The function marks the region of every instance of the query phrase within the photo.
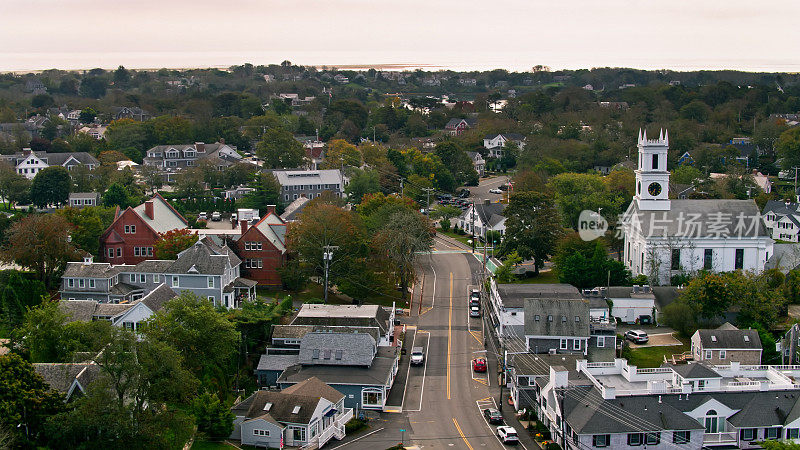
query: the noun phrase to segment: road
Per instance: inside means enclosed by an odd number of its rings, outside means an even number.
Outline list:
[[[494,202],[499,200],[502,198],[502,194],[494,194],[487,192],[491,189],[494,189],[508,182],[509,177],[504,175],[494,177],[481,180],[478,186],[467,187],[471,193],[470,198],[472,201],[479,202],[483,201],[484,199],[488,199]]]
[[[406,446],[428,449],[500,449],[504,447],[495,436],[495,426],[489,426],[483,418],[482,409],[495,407],[499,392],[497,382],[497,366],[493,355],[485,352],[481,318],[468,318],[468,295],[480,273],[481,266],[474,256],[437,238],[433,254],[420,257],[420,270],[414,292],[414,305],[410,322],[417,323],[412,345],[426,348],[426,361],[424,365],[408,368],[408,378],[402,403],[402,412],[381,414],[380,418],[370,422],[373,433],[359,439],[341,444],[338,448],[349,449],[385,449],[403,440]],[[472,372],[471,359],[486,355],[490,360],[490,368],[484,375]],[[337,448],[337,444],[332,442],[331,449]]]

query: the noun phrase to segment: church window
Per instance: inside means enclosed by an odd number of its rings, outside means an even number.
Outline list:
[[[713,249],[705,249],[704,252],[704,270],[712,270],[713,264]]]
[[[744,249],[736,249],[735,252],[735,269],[743,269],[744,255]]]
[[[652,154],[652,169],[654,170],[658,170],[658,165],[659,167],[658,160],[658,155],[654,154],[653,156]]]
[[[680,249],[672,249],[671,270],[680,270]]]

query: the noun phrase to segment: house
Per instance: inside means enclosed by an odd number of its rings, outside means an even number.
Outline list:
[[[777,241],[800,242],[800,203],[785,202],[773,200],[768,200],[761,213],[764,225],[771,237]]]
[[[307,142],[304,146],[305,156],[307,161],[306,168],[309,170],[318,170],[325,159],[324,143],[317,141],[321,145],[317,145],[313,142]]]
[[[126,119],[131,119],[142,122],[148,120],[152,117],[150,113],[138,107],[112,107],[111,113],[113,120]]]
[[[112,264],[135,264],[153,257],[153,246],[163,233],[177,229],[183,229],[188,227],[188,222],[157,192],[152,198],[135,207],[129,207],[124,210],[117,209],[114,221],[100,237],[100,251],[106,261]]]
[[[774,252],[768,261],[765,266],[765,270],[776,269],[780,270],[784,275],[793,270],[800,268],[800,244],[796,243],[776,243],[774,246]]]
[[[584,290],[582,295],[590,301],[590,316],[597,320],[617,320],[627,324],[638,324],[643,316],[655,321],[656,303],[655,294],[649,285],[635,285],[631,287],[623,286],[600,287]],[[609,312],[609,302],[611,306]]]
[[[734,137],[729,141],[728,146],[736,148],[737,153],[735,159],[748,167],[751,158],[757,158],[761,153],[760,148],[753,143],[751,138],[745,137]]]
[[[727,364],[734,362],[744,365],[757,365],[761,364],[762,346],[758,332],[752,329],[741,330],[729,323],[725,323],[717,329],[698,329],[691,338],[691,351],[695,361],[702,361],[715,365]]]
[[[296,200],[292,201],[289,205],[285,207],[283,214],[280,216],[283,221],[287,223],[296,221],[309,201],[308,197],[298,197]]]
[[[524,335],[525,315],[525,299],[546,297],[553,298],[575,298],[581,295],[579,290],[568,284],[511,284],[497,283],[495,278],[490,278],[489,290],[488,294],[489,316],[497,334],[502,339],[515,336],[520,337]]]
[[[502,158],[504,154],[504,148],[507,142],[514,143],[521,151],[525,146],[525,138],[523,135],[516,133],[505,133],[501,134],[491,134],[484,137],[483,141],[483,145],[488,151],[488,156],[495,158]]]
[[[589,302],[579,296],[570,298],[548,297],[526,298],[524,302],[525,314],[524,332],[526,351],[530,353],[569,354],[591,355],[590,360],[613,359],[616,346],[616,328],[614,323],[607,321],[591,320],[589,314]]]
[[[289,203],[301,197],[306,197],[310,199],[316,198],[324,192],[328,191],[339,197],[344,197],[344,187],[345,181],[341,172],[339,169],[330,169],[326,170],[272,170],[271,172],[276,178],[281,186],[281,194],[285,203]]]
[[[468,118],[454,118],[449,120],[444,129],[447,134],[454,136],[458,136],[462,134],[467,130],[474,127],[478,121],[476,119]]]
[[[344,406],[345,395],[315,377],[311,377],[280,391],[259,390],[231,408],[234,418],[234,429],[229,439],[239,440],[244,445],[269,448],[281,448],[285,446],[307,448],[321,448],[334,437],[340,441],[345,435],[345,425],[353,416],[353,410]]]
[[[458,218],[458,226],[466,232],[485,239],[487,231],[495,231],[501,234],[505,234],[505,222],[506,218],[502,215],[506,205],[501,203],[492,203],[486,199],[483,204],[471,204]]]
[[[214,167],[221,171],[237,163],[242,161],[242,156],[232,147],[221,141],[211,144],[197,142],[193,144],[175,145],[158,145],[148,150],[142,164],[156,167],[162,171],[167,182],[172,182],[177,171],[197,165],[202,160],[208,161]]]
[[[80,209],[87,206],[99,206],[101,199],[101,195],[96,192],[75,192],[69,194],[68,201],[68,206]]]
[[[237,186],[232,186],[224,192],[224,198],[227,200],[240,200],[245,196],[255,191],[257,189],[242,185]]]
[[[83,363],[33,363],[33,368],[53,390],[60,392],[65,395],[65,401],[69,402],[74,399],[87,395],[89,385],[100,376],[101,368],[93,361]]]
[[[349,78],[341,74],[336,74],[333,78],[336,82],[344,84],[349,82]]]
[[[479,152],[475,152],[467,151],[467,154],[472,162],[473,166],[479,177],[483,177],[485,174],[485,162],[486,162],[482,156]]]
[[[47,88],[39,79],[30,79],[26,81],[25,86],[25,92],[30,93],[34,95],[44,94],[47,92]]]
[[[380,335],[377,340],[377,346],[388,346],[394,344],[394,328],[395,312],[394,308],[389,309],[376,305],[343,305],[311,304],[305,303],[291,323],[293,325],[335,326],[356,327],[372,327],[380,329]]]
[[[95,125],[91,126],[86,126],[82,127],[77,131],[80,133],[84,133],[89,135],[98,140],[100,140],[104,138],[107,127],[100,125]]]
[[[568,369],[568,378],[571,385],[591,385],[590,381],[583,374],[576,370],[578,361],[584,359],[584,355],[558,354],[554,355],[544,354],[535,354],[523,352],[509,352],[507,363],[507,376],[506,380],[509,388],[509,396],[516,410],[526,409],[534,410],[538,404],[537,393],[542,385],[546,384],[549,379],[551,366],[561,366]]]
[[[800,362],[800,324],[794,323],[779,341],[778,340],[777,346],[781,353],[781,364],[796,365]]]
[[[87,169],[92,170],[100,165],[99,161],[87,152],[67,152],[63,153],[35,152],[30,149],[25,149],[21,152],[8,155],[0,155],[0,160],[9,164],[15,169],[17,173],[22,175],[29,179],[33,179],[37,173],[45,168],[52,166],[60,166],[64,167],[68,170],[72,170],[78,166],[85,166]]]
[[[689,151],[685,151],[679,158],[677,162],[678,167],[679,166],[684,165],[694,165],[694,160]]]
[[[344,405],[349,408],[383,410],[397,373],[400,354],[400,348],[395,346],[379,346],[368,333],[345,333],[313,332],[305,335],[301,340],[297,363],[286,368],[277,379],[278,388],[286,389],[310,377],[316,377],[346,395]]]
[[[602,101],[598,103],[599,107],[604,108],[614,109],[621,110],[625,110],[629,109],[629,103],[625,102],[623,102]]]
[[[668,134],[662,131],[657,139],[648,139],[646,133],[639,135],[638,144],[639,155],[634,198],[621,220],[621,226],[624,236],[623,261],[634,275],[642,274],[657,278],[663,284],[667,284],[673,275],[702,269],[717,272],[738,270],[761,272],[773,251],[773,240],[762,223],[757,205],[753,200],[705,199],[669,199],[668,192],[670,173],[667,169]]]
[[[535,396],[534,411],[551,433],[555,442],[567,450],[598,448],[622,449],[643,447],[661,449],[672,448],[693,449],[760,448],[759,441],[779,439],[797,443],[800,430],[800,390],[793,381],[800,373],[800,366],[780,366],[744,365],[734,362],[724,365],[710,365],[703,363],[668,365],[653,369],[643,369],[632,366],[623,358],[607,363],[593,363],[580,359],[575,369],[581,376],[577,378],[570,376],[570,370],[560,365],[551,365],[549,376],[537,378],[537,387],[532,390]]]
[[[217,245],[211,237],[203,237],[190,247],[178,254],[176,260],[146,260],[134,265],[112,265],[108,263],[94,263],[91,257],[86,257],[83,262],[71,262],[67,264],[62,280],[60,295],[62,300],[91,300],[101,303],[119,303],[132,302],[142,298],[158,288],[164,282],[176,293],[189,291],[212,302],[216,306],[223,306],[227,308],[238,308],[241,301],[254,298],[256,281],[240,277],[241,261],[231,249],[224,245]]]
[[[276,214],[274,205],[268,205],[267,214],[252,226],[248,226],[247,221],[241,221],[242,233],[235,241],[234,248],[237,254],[243,260],[242,272],[245,277],[263,286],[281,286],[281,279],[279,270],[284,264],[286,251],[285,238],[287,226],[281,217]]]
[[[61,300],[58,305],[59,309],[68,317],[70,322],[78,321],[85,322],[100,320],[109,320],[113,325],[136,331],[141,323],[145,321],[157,311],[161,309],[165,303],[178,295],[175,291],[166,284],[162,283],[143,297],[128,303],[101,303],[95,300]]]

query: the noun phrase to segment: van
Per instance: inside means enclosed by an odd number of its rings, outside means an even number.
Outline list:
[[[412,349],[410,361],[411,365],[420,365],[424,363],[425,356],[423,347],[413,347]]]

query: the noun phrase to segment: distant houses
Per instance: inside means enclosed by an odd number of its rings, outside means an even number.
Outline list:
[[[329,169],[325,170],[272,170],[271,172],[276,178],[281,186],[281,193],[284,203],[287,204],[301,197],[305,197],[312,199],[320,196],[323,192],[327,191],[338,197],[344,197],[345,179],[339,169]]]
[[[505,133],[503,134],[493,134],[485,136],[483,140],[483,145],[488,151],[488,156],[495,158],[502,158],[504,155],[504,148],[507,142],[514,143],[519,149],[523,149],[525,146],[525,138],[523,135],[516,133]]]
[[[158,145],[148,150],[142,164],[159,168],[166,182],[173,182],[178,171],[197,166],[201,160],[206,161],[218,170],[221,171],[243,160],[242,156],[232,147],[222,142],[207,144],[199,142],[193,144],[177,145]]]
[[[35,152],[27,149],[20,152],[9,155],[0,155],[0,161],[6,162],[14,168],[18,174],[22,175],[29,179],[33,179],[39,171],[52,166],[60,166],[64,167],[68,170],[72,170],[76,167],[83,166],[90,170],[92,170],[100,165],[98,160],[88,153],[84,152],[67,152],[63,153]]]
[[[506,205],[501,203],[492,203],[486,199],[484,203],[472,204],[459,216],[457,224],[461,228],[468,233],[485,238],[487,231],[495,231],[501,234],[505,234],[505,217],[502,215]]]
[[[453,136],[459,136],[469,129],[474,127],[478,121],[476,119],[468,118],[454,118],[449,120],[445,127],[445,133],[449,134]]]

